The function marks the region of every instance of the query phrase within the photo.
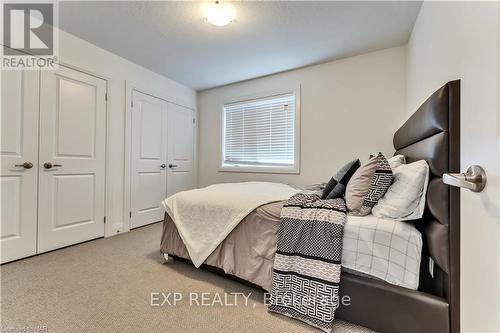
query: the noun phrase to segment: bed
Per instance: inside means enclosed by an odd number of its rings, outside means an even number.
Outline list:
[[[417,289],[418,285],[422,244],[421,234],[412,223],[402,223],[392,220],[386,220],[369,215],[364,217],[348,216],[345,224],[342,261],[343,270],[357,275],[366,276],[410,289]],[[241,278],[269,292],[271,292],[272,272],[277,243],[277,233],[280,221],[280,214],[283,202],[273,202],[259,207],[250,213],[205,260],[204,264],[221,269],[227,274]],[[178,258],[186,259],[190,258],[188,251],[182,240],[172,219],[167,214],[163,225],[162,252],[174,255]]]
[[[383,231],[405,240],[404,266],[401,272],[400,266],[385,260],[375,270],[367,271],[370,267],[364,264],[365,257],[375,256],[373,244],[369,245],[363,233],[376,233],[378,226],[388,226],[373,217],[368,224],[367,217],[360,218],[349,217],[345,229],[343,252],[343,265],[340,294],[350,296],[350,306],[341,306],[336,313],[336,317],[382,332],[459,332],[459,189],[446,187],[441,179],[443,173],[459,171],[460,113],[460,81],[452,81],[437,90],[422,105],[395,133],[393,142],[397,154],[404,154],[408,162],[424,159],[429,163],[430,172],[425,213],[422,220],[405,224],[404,231],[397,228]],[[282,202],[274,202],[260,206],[245,217],[203,263],[204,267],[257,286],[270,291],[271,275],[276,247],[276,238]],[[183,260],[189,260],[189,255],[170,216],[165,214],[161,244],[161,252]],[[394,246],[389,243],[384,245],[390,249]]]

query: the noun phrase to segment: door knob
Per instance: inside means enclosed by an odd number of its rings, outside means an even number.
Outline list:
[[[179,167],[177,166],[179,165],[170,164],[167,166],[172,169],[173,168]]]
[[[166,164],[162,164],[159,166],[163,169],[167,168],[166,167]]]
[[[484,170],[480,165],[474,165],[469,167],[465,173],[447,173],[443,174],[443,182],[448,185],[452,186],[465,188],[470,190],[474,192],[481,192],[484,188],[486,184],[486,174]]]
[[[31,169],[33,166],[34,165],[30,162],[25,162],[22,164],[16,164],[15,167],[22,167],[26,169]]]
[[[62,165],[60,164],[53,164],[50,162],[45,162],[43,165],[45,169],[51,169],[53,167],[62,167]]]

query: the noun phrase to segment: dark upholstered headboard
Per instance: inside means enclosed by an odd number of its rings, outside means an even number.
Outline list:
[[[428,162],[430,169],[430,180],[427,193],[426,211],[422,220],[415,223],[416,227],[422,232],[424,242],[421,269],[419,290],[433,294],[447,299],[450,305],[452,327],[459,314],[459,268],[460,240],[459,236],[460,228],[460,189],[445,185],[442,181],[442,173],[455,172],[460,172],[460,80],[449,82],[432,94],[412,116],[395,133],[393,141],[396,153],[405,155],[408,163],[418,160],[424,159]],[[433,259],[435,263],[432,275],[429,263],[429,257]]]

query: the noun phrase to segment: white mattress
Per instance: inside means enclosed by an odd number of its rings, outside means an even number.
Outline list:
[[[345,226],[343,243],[342,266],[354,274],[358,273],[383,280],[389,283],[416,290],[418,286],[422,244],[422,238],[420,233],[411,223],[379,218],[370,215],[362,217],[349,215]]]

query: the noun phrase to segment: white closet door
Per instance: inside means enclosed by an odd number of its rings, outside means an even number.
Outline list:
[[[31,255],[36,253],[37,197],[38,151],[38,89],[39,71],[1,71],[1,135],[0,150],[1,172],[0,176],[1,196],[0,244],[1,248],[1,264],[10,261]]]
[[[165,200],[166,194],[167,128],[167,102],[163,100],[133,90],[132,97],[133,105],[132,114],[131,172],[131,228],[137,227],[163,220],[164,210],[161,206],[161,201]]]
[[[104,236],[105,185],[106,81],[88,74],[61,66],[58,71],[42,71],[40,89],[40,153],[38,243],[38,253]]]
[[[194,113],[192,110],[175,104],[169,103],[168,122],[168,161],[167,192],[169,196],[178,192],[191,189],[195,187],[194,165],[194,135],[195,131],[194,122]]]

